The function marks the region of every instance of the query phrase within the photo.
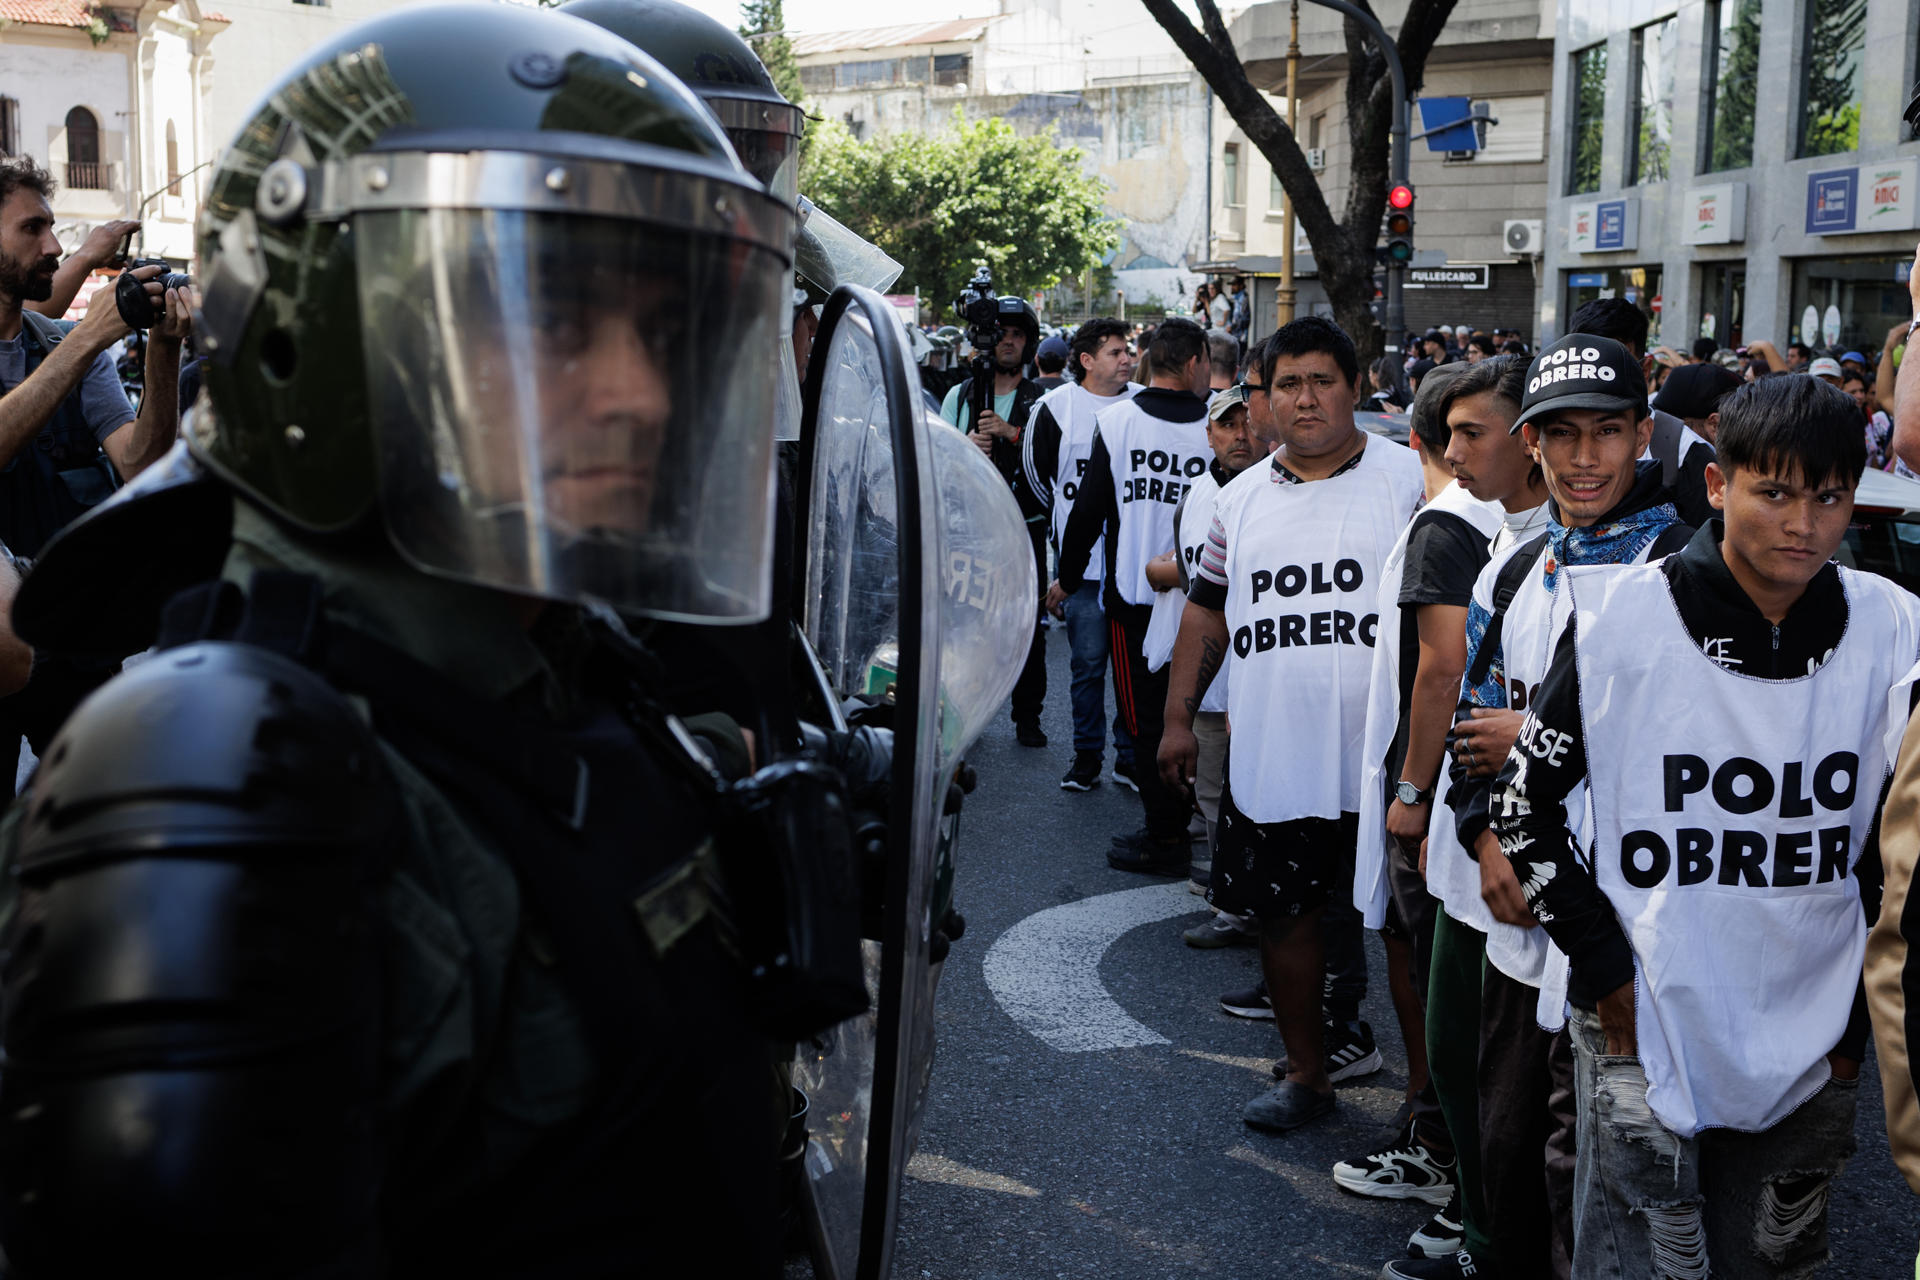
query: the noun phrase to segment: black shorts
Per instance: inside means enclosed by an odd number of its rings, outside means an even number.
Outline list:
[[[1346,812],[1336,819],[1314,817],[1262,825],[1247,818],[1234,803],[1230,783],[1223,785],[1217,830],[1218,847],[1214,856],[1207,899],[1219,911],[1264,920],[1279,920],[1300,916],[1323,906],[1337,893],[1352,898],[1358,814]]]

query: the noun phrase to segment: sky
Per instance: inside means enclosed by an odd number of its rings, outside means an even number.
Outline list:
[[[981,16],[999,11],[996,0],[915,0],[904,6],[900,0],[784,0],[784,14],[790,31],[832,31],[915,22],[936,22],[952,18]],[[693,6],[736,28],[739,24],[739,5],[736,0],[686,0]]]

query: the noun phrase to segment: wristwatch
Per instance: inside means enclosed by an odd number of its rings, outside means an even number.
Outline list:
[[[1433,793],[1432,788],[1422,789],[1404,779],[1397,782],[1395,788],[1395,796],[1401,803],[1410,807],[1424,804],[1432,799]]]

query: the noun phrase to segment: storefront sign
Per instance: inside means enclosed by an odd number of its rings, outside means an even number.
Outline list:
[[[1803,312],[1799,332],[1802,343],[1810,347],[1819,342],[1819,325],[1820,317],[1818,309],[1812,305],[1807,305]]]
[[[1638,198],[1620,199],[1579,203],[1570,207],[1569,248],[1572,253],[1579,254],[1632,250],[1637,248],[1638,216]]]
[[[1729,183],[1693,188],[1688,191],[1687,217],[1683,227],[1683,242],[1694,245],[1739,243],[1745,240],[1746,200],[1746,183]]]
[[[1606,272],[1592,272],[1590,273],[1569,273],[1568,282],[1570,288],[1606,288],[1607,281]]]
[[[1910,158],[1844,169],[1815,172],[1808,176],[1805,233],[1825,235],[1914,230],[1917,214],[1920,210],[1920,162]]]
[[[1825,345],[1831,346],[1838,342],[1842,325],[1842,318],[1837,305],[1829,304],[1826,308],[1822,318],[1821,329],[1821,337]]]
[[[1485,290],[1490,288],[1490,265],[1482,263],[1449,263],[1438,267],[1414,267],[1407,270],[1403,289],[1439,288],[1453,288]]]

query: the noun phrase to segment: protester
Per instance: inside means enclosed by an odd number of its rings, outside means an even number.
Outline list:
[[[1723,399],[1742,385],[1738,377],[1716,364],[1702,363],[1688,365],[1674,370],[1651,403],[1656,412],[1667,414],[1683,422],[1688,429],[1710,444],[1715,442],[1719,418],[1718,408]]]
[[[1167,787],[1192,788],[1199,753],[1192,719],[1230,647],[1236,662],[1228,696],[1233,734],[1220,810],[1220,852],[1213,865],[1208,900],[1219,909],[1258,920],[1266,988],[1287,1052],[1288,1076],[1242,1112],[1250,1126],[1289,1130],[1335,1109],[1321,999],[1326,960],[1320,923],[1330,901],[1350,902],[1367,683],[1378,616],[1367,607],[1369,587],[1422,495],[1419,465],[1413,454],[1362,432],[1353,423],[1361,370],[1350,339],[1331,321],[1310,316],[1281,328],[1265,349],[1263,370],[1283,448],[1260,470],[1240,476],[1218,505],[1177,639],[1167,697],[1167,731],[1159,756],[1161,779]],[[1359,1032],[1356,1007],[1331,1011],[1349,1036]]]
[[[1209,395],[1222,391],[1234,385],[1238,379],[1240,360],[1240,348],[1235,338],[1226,329],[1210,329],[1206,334],[1210,361]]]
[[[1104,539],[1108,564],[1102,602],[1109,622],[1117,704],[1135,747],[1139,767],[1134,776],[1146,819],[1142,830],[1116,838],[1107,859],[1116,869],[1170,875],[1187,873],[1189,799],[1165,785],[1153,763],[1160,743],[1167,676],[1148,671],[1143,649],[1155,595],[1146,575],[1147,562],[1176,547],[1172,516],[1189,483],[1207,471],[1211,455],[1206,443],[1206,392],[1212,366],[1204,331],[1191,321],[1173,318],[1158,326],[1148,354],[1154,366],[1153,384],[1130,399],[1101,408],[1079,496],[1066,523],[1058,559],[1058,575],[1047,594],[1048,609],[1056,609],[1084,586],[1094,547]]]
[[[1065,384],[1067,380],[1064,373],[1069,357],[1069,343],[1056,334],[1041,341],[1034,360],[1038,375],[1033,381],[1045,391],[1051,391]]]
[[[1681,518],[1692,525],[1704,521],[1709,514],[1703,470],[1713,455],[1712,445],[1677,418],[1656,408],[1653,413],[1654,432],[1643,456],[1658,460],[1662,465],[1662,480]],[[1647,351],[1649,324],[1646,314],[1624,299],[1604,298],[1581,305],[1569,320],[1570,332],[1608,337],[1626,346],[1641,365],[1643,376],[1654,365]]]
[[[1129,380],[1135,365],[1124,322],[1108,316],[1086,321],[1075,330],[1068,354],[1075,382],[1049,393],[1037,403],[1022,445],[1022,463],[1028,489],[1039,498],[1047,514],[1050,538],[1057,556],[1094,447],[1096,414],[1131,397],[1137,389]],[[1105,542],[1101,539],[1090,549],[1081,588],[1048,605],[1051,613],[1065,621],[1069,645],[1074,758],[1060,785],[1064,790],[1088,792],[1099,782],[1105,751],[1105,668],[1109,655],[1110,630],[1102,602],[1102,584],[1107,572]],[[1115,759],[1112,776],[1116,782],[1133,788],[1133,740],[1117,707],[1112,726]]]
[[[1581,1275],[1663,1278],[1683,1256],[1696,1271],[1762,1277],[1803,1276],[1827,1258],[1826,1190],[1852,1153],[1857,1080],[1867,1030],[1857,998],[1867,927],[1854,866],[1867,848],[1888,760],[1888,730],[1903,725],[1920,645],[1920,601],[1884,579],[1830,564],[1845,537],[1866,453],[1848,399],[1813,378],[1771,380],[1742,389],[1724,403],[1717,459],[1707,474],[1717,518],[1665,562],[1614,572],[1571,568],[1563,592],[1574,612],[1497,784],[1491,832],[1519,890],[1493,899],[1503,919],[1536,918],[1567,954],[1579,1101],[1574,1268]],[[1568,800],[1584,781],[1592,819],[1590,868],[1569,838]]]

